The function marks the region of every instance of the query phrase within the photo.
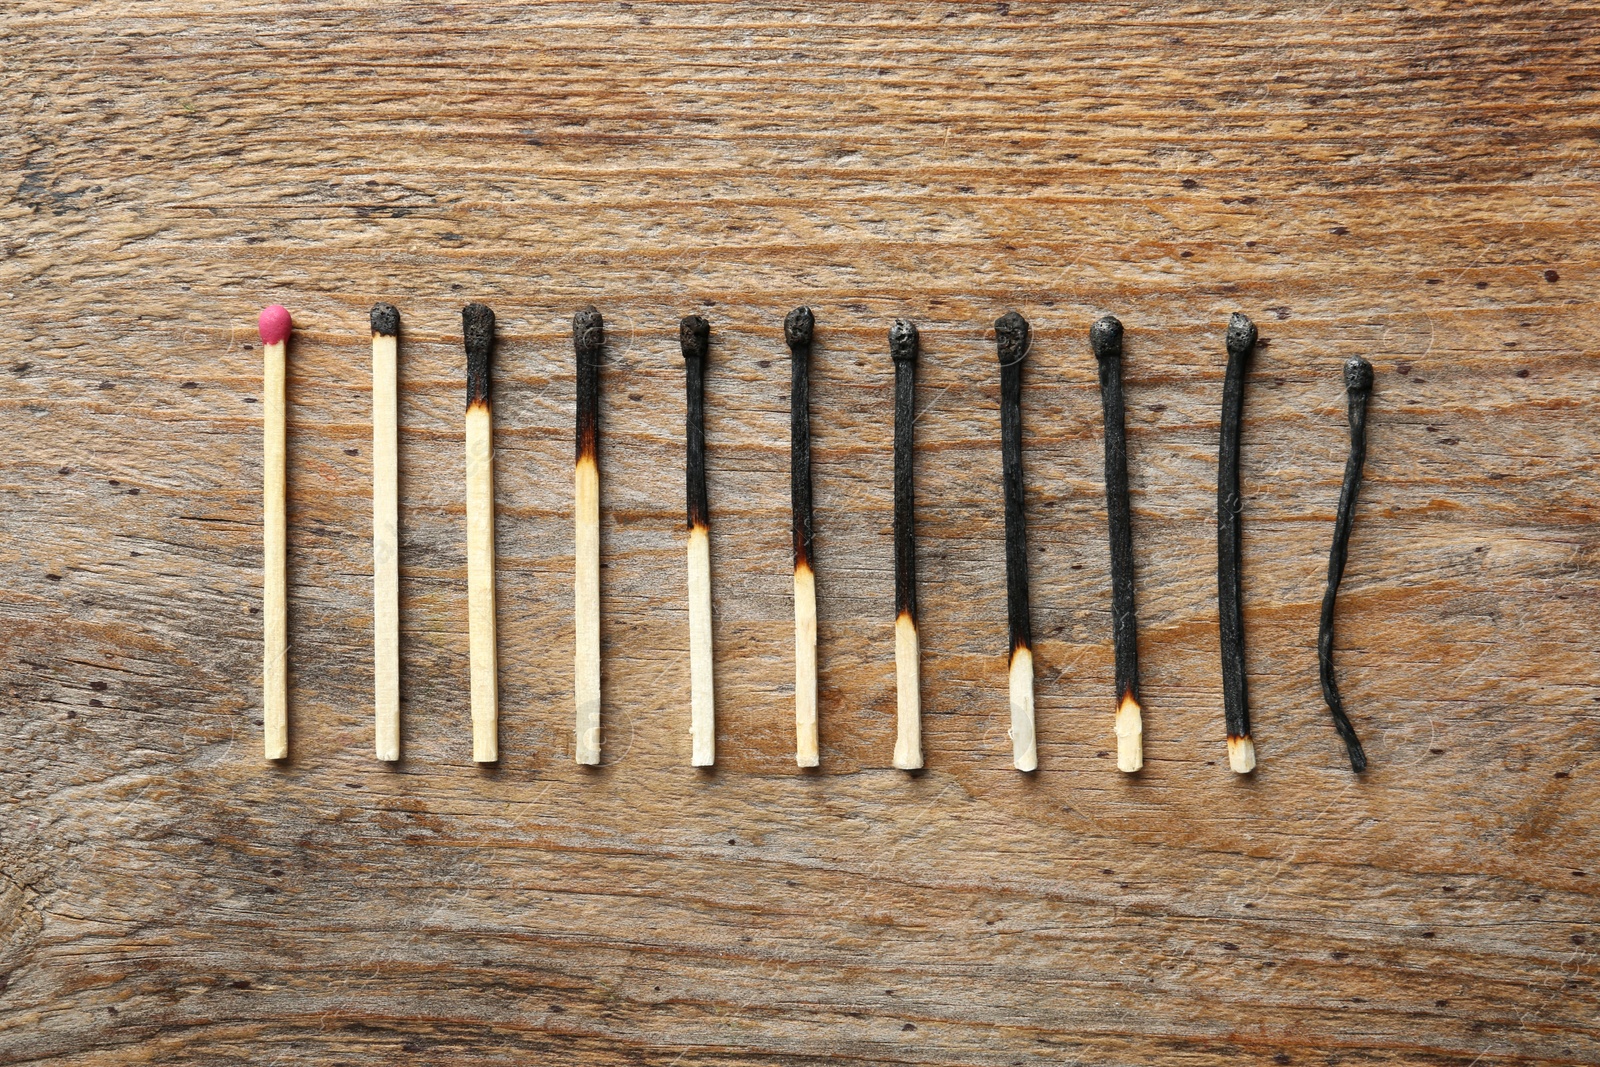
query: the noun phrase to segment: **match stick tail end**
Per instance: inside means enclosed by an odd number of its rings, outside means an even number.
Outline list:
[[[1142,709],[1131,693],[1124,695],[1116,713],[1114,729],[1117,739],[1117,761],[1119,771],[1127,773],[1139,772],[1143,765],[1142,736]]]
[[[1227,741],[1229,764],[1234,773],[1242,775],[1252,773],[1256,767],[1256,755],[1252,737],[1246,736],[1230,736]]]

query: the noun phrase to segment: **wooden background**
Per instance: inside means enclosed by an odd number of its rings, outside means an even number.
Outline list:
[[[0,15],[0,635],[0,1064],[822,1064],[1600,1063],[1600,801],[1595,277],[1600,10],[1512,3],[1318,4],[222,4],[22,2]],[[500,314],[497,411],[503,763],[485,770],[468,761],[460,305],[479,299]],[[593,300],[610,324],[603,413],[605,765],[591,773],[571,763],[571,311]],[[379,765],[371,749],[368,306],[383,298],[402,310],[404,763]],[[1136,779],[1115,771],[1099,403],[1087,327],[1108,310],[1125,319],[1148,762]],[[1223,325],[1237,308],[1263,330],[1245,407],[1246,607],[1260,772],[1242,780],[1226,771],[1216,647],[1213,504]],[[1030,317],[1036,336],[1025,391],[1041,771],[1021,777],[1008,760],[994,317],[1011,307]],[[291,306],[292,760],[260,760],[260,305]],[[892,771],[891,377],[885,333],[897,314],[922,326],[919,463],[927,773]],[[804,301],[819,315],[815,379],[823,761],[819,774],[793,768],[784,312]],[[698,310],[714,323],[708,418],[720,701],[718,768],[689,770],[678,317]],[[1340,360],[1358,353],[1377,364],[1369,465],[1342,607],[1341,679],[1374,768],[1352,777],[1318,695],[1313,647],[1345,436]]]

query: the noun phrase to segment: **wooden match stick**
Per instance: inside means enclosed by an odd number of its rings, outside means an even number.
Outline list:
[[[466,496],[472,737],[474,762],[491,763],[498,761],[497,660],[495,593],[494,501],[491,386],[490,369],[495,336],[495,317],[491,309],[479,302],[465,305],[462,314],[467,373],[466,444]]]
[[[1241,427],[1246,369],[1257,339],[1257,329],[1245,315],[1235,312],[1230,318],[1225,340],[1228,355],[1222,401],[1218,477],[1218,540],[1219,628],[1228,756],[1231,769],[1241,775],[1255,770],[1256,756],[1250,728],[1245,661],[1241,575],[1241,524],[1242,502],[1239,471]]]
[[[704,380],[709,344],[710,322],[696,314],[684,317],[680,324],[680,345],[686,368],[686,475],[691,686],[691,766],[712,767],[715,755],[715,726],[713,634],[709,542],[709,508],[706,479],[704,419]]]
[[[1142,769],[1142,714],[1138,693],[1137,623],[1136,619],[1130,500],[1128,486],[1124,397],[1121,368],[1123,327],[1118,319],[1109,315],[1097,321],[1090,331],[1090,344],[1098,364],[1103,410],[1105,446],[1105,484],[1109,533],[1115,680],[1118,702],[1114,721],[1119,771],[1131,773]]]
[[[600,762],[601,692],[599,569],[600,565],[600,538],[598,448],[601,357],[604,343],[603,319],[595,307],[587,306],[573,316],[573,336],[576,364],[575,546],[575,690],[576,724],[575,757],[577,764],[596,765]]]
[[[920,705],[920,659],[916,617],[917,612],[914,522],[914,469],[913,465],[915,370],[920,338],[915,324],[897,319],[889,331],[889,347],[895,368],[894,501],[893,524],[895,567],[897,718],[897,738],[892,765],[898,769],[915,770],[924,767],[921,736]]]
[[[378,760],[397,761],[400,757],[400,726],[398,520],[397,340],[400,314],[392,304],[375,303],[370,314],[372,334],[374,627],[375,753]]]
[[[286,343],[292,329],[291,315],[283,306],[273,305],[261,310],[257,324],[264,354],[263,389],[264,440],[263,445],[263,493],[264,593],[263,709],[264,751],[266,760],[282,760],[288,757],[288,662],[286,548]]]
[[[791,351],[791,500],[794,566],[796,762],[800,768],[816,767],[819,763],[817,706],[817,622],[815,580],[813,568],[813,520],[809,412],[809,370],[815,317],[809,307],[800,306],[785,316],[785,339]]]
[[[1318,646],[1321,688],[1338,733],[1346,747],[1352,770],[1359,773],[1366,769],[1367,761],[1363,748],[1345,711],[1336,684],[1333,661],[1333,636],[1336,595],[1345,566],[1366,451],[1366,410],[1374,379],[1371,363],[1357,356],[1348,360],[1344,366],[1350,436],[1350,447],[1336,517],[1335,532],[1329,558],[1328,580],[1321,611]]]
[[[1021,402],[1022,365],[1029,348],[1030,328],[1026,318],[1011,310],[995,321],[997,353],[1001,369],[1001,420],[1010,657],[1009,672],[1011,734],[1015,769],[1029,773],[1037,768],[1029,592],[1022,461]]]

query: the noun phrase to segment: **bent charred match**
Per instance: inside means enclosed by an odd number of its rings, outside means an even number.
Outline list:
[[[910,771],[923,768],[920,713],[920,659],[916,617],[917,609],[914,522],[914,473],[913,460],[914,432],[915,367],[920,339],[914,323],[897,319],[889,331],[889,346],[895,369],[894,406],[894,495],[893,528],[895,565],[897,737],[892,766]]]
[[[1335,680],[1333,658],[1334,617],[1337,592],[1345,567],[1366,451],[1366,410],[1374,379],[1371,363],[1357,356],[1348,360],[1344,365],[1350,445],[1337,511],[1334,537],[1330,551],[1327,585],[1322,605],[1318,641],[1319,670],[1322,693],[1332,716],[1335,728],[1346,747],[1352,770],[1359,773],[1367,768],[1367,759],[1358,737],[1345,711]]]
[[[704,421],[704,381],[709,345],[709,322],[696,314],[684,317],[680,324],[680,345],[686,372],[686,474],[691,685],[691,766],[712,767],[715,754],[714,670],[712,608],[709,549],[709,507],[706,480]]]
[[[1241,428],[1246,370],[1257,339],[1257,329],[1245,315],[1235,312],[1230,318],[1225,340],[1228,355],[1223,392],[1219,448],[1217,517],[1219,633],[1229,765],[1235,773],[1244,774],[1255,770],[1256,756],[1250,728],[1245,661],[1241,572],[1241,525],[1242,503],[1239,472]]]
[[[1096,322],[1090,332],[1090,343],[1098,365],[1103,411],[1105,450],[1105,485],[1109,534],[1115,679],[1118,702],[1114,720],[1118,770],[1131,773],[1142,769],[1142,712],[1138,694],[1137,622],[1136,618],[1130,498],[1128,485],[1124,395],[1121,370],[1123,326],[1116,317],[1108,315]]]
[[[815,768],[819,762],[817,700],[817,625],[815,580],[812,563],[813,519],[809,413],[809,371],[815,318],[809,307],[800,306],[791,311],[784,320],[785,340],[791,352],[791,501],[794,566],[796,765]]]
[[[374,640],[374,714],[376,759],[393,762],[400,759],[399,594],[398,564],[397,385],[397,343],[400,314],[392,304],[375,303],[369,316],[372,333]]]
[[[462,309],[463,339],[466,358],[467,398],[465,421],[469,654],[473,761],[490,764],[498,761],[497,656],[495,593],[494,500],[491,389],[490,369],[495,338],[495,316],[491,309],[480,303],[470,303]]]
[[[1001,425],[1010,655],[1009,666],[1010,709],[1014,764],[1016,770],[1030,772],[1037,769],[1030,611],[1022,461],[1021,402],[1022,365],[1029,348],[1030,328],[1026,318],[1011,310],[995,321],[997,353],[1001,369]]]
[[[575,558],[575,696],[576,718],[575,760],[580,764],[596,765],[600,762],[601,700],[600,615],[599,587],[600,545],[598,446],[599,430],[600,373],[604,336],[603,317],[590,305],[578,311],[573,318],[573,337],[576,365]]]
[[[261,310],[257,323],[263,348],[263,610],[264,632],[263,667],[263,724],[264,752],[266,760],[282,760],[288,757],[288,657],[286,553],[286,343],[293,327],[289,311],[278,304]]]

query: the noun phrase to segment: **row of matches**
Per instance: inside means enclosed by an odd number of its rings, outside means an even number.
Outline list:
[[[462,309],[467,389],[465,425],[468,600],[473,760],[490,764],[499,759],[491,392],[495,315],[486,305],[474,302]],[[593,306],[577,311],[572,322],[576,364],[575,549],[575,757],[579,764],[598,765],[601,751],[600,529],[599,410],[604,324]],[[400,759],[397,358],[400,317],[393,305],[380,302],[371,311],[373,374],[373,499],[375,735],[377,759]],[[1089,331],[1102,394],[1116,695],[1113,722],[1119,771],[1133,773],[1143,768],[1133,550],[1121,364],[1123,325],[1107,315]],[[1000,375],[1001,439],[1008,609],[1010,737],[1017,771],[1038,769],[1022,461],[1022,366],[1031,346],[1028,320],[1011,310],[994,322]],[[1234,313],[1227,328],[1218,471],[1218,607],[1227,748],[1231,770],[1244,775],[1255,769],[1246,684],[1241,588],[1239,451],[1245,380],[1257,333],[1247,316]],[[259,326],[264,349],[264,726],[266,759],[288,757],[287,622],[285,484],[285,369],[291,314],[276,304],[261,311]],[[920,338],[915,324],[900,318],[889,328],[887,342],[894,369],[894,542],[897,729],[892,766],[910,771],[923,767],[913,482],[915,373]],[[689,612],[691,766],[710,767],[715,761],[710,525],[705,462],[704,385],[711,324],[692,314],[680,322],[680,344],[686,370],[687,583]],[[791,355],[791,497],[794,569],[796,765],[818,767],[817,622],[813,535],[809,381],[814,314],[800,306],[785,316],[784,336]],[[1354,770],[1365,770],[1366,757],[1340,701],[1332,661],[1334,603],[1345,561],[1365,452],[1365,412],[1373,378],[1371,364],[1354,358],[1344,365],[1351,447],[1340,497],[1319,631],[1318,653],[1322,692]]]

